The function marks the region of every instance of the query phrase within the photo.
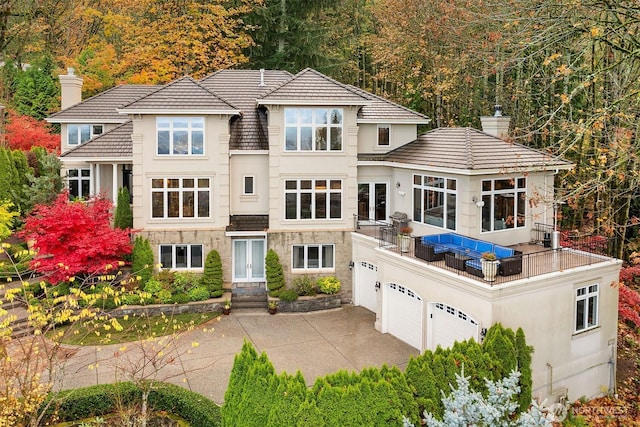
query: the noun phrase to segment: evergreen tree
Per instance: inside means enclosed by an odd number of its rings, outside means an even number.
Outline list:
[[[277,296],[278,291],[285,286],[284,274],[282,265],[277,254],[273,249],[269,249],[266,256],[265,261],[266,276],[267,286],[272,296]]]
[[[17,171],[11,150],[4,148],[0,146],[0,200],[11,202],[16,210],[21,205],[17,201],[17,195],[15,190],[19,184],[18,171]]]
[[[140,287],[144,288],[145,285],[153,275],[154,257],[149,241],[141,236],[136,236],[132,252],[132,273],[140,277]]]
[[[53,61],[48,55],[31,64],[29,68],[24,71],[19,71],[16,75],[15,93],[13,99],[16,110],[22,114],[31,116],[39,120],[43,119],[58,107],[58,102],[59,90],[53,75],[54,65]]]
[[[239,425],[236,422],[238,415],[243,410],[241,403],[244,389],[247,383],[249,370],[257,363],[258,355],[251,342],[245,341],[241,350],[234,358],[234,362],[230,376],[227,389],[224,396],[224,404],[221,409],[222,425],[227,426]]]
[[[121,187],[118,192],[117,201],[117,205],[114,217],[114,227],[122,229],[131,229],[133,226],[133,215],[132,210],[130,204],[130,194],[128,188],[124,187]]]
[[[497,380],[506,376],[513,370],[517,369],[516,351],[515,350],[514,344],[509,338],[509,334],[504,333],[501,325],[483,344],[483,350],[492,357],[491,358],[494,362],[493,379]]]
[[[27,174],[28,183],[24,188],[24,198],[23,203],[26,212],[30,211],[36,204],[48,204],[52,203],[63,188],[63,180],[60,174],[61,162],[55,153],[48,153],[40,147],[29,152],[35,153],[37,168],[32,166],[33,174]]]
[[[311,395],[306,401],[302,403],[296,416],[297,423],[293,425],[297,427],[323,427],[327,426],[321,413]]]
[[[298,412],[301,406],[307,400],[308,390],[305,381],[299,371],[294,377],[284,373],[280,376],[275,394],[275,401],[270,409],[267,427],[295,426]]]
[[[532,367],[531,369],[533,347],[526,344],[525,334],[521,327],[517,329],[515,338],[516,344],[516,348],[518,369],[521,373],[520,380],[520,386],[521,390],[518,401],[520,406],[520,411],[525,411],[530,406],[532,397]]]
[[[217,250],[211,250],[207,255],[205,262],[203,274],[200,280],[200,285],[206,287],[209,291],[211,297],[214,298],[220,297],[223,293],[223,274],[221,257]]]

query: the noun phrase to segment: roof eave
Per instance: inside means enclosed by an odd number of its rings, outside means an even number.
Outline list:
[[[391,119],[379,118],[377,119],[358,119],[357,122],[359,124],[426,124],[424,125],[431,123],[431,119]]]
[[[82,162],[91,163],[96,163],[100,162],[111,163],[132,163],[132,156],[120,157],[67,157],[63,154],[58,157],[62,163]]]
[[[241,115],[241,110],[235,109],[224,110],[220,109],[214,109],[210,110],[206,109],[196,109],[192,110],[186,109],[130,109],[125,108],[115,110],[121,114],[130,114],[153,115],[165,115],[169,114],[190,115]]]
[[[357,166],[384,166],[402,169],[408,169],[426,171],[448,174],[452,174],[472,176],[491,175],[510,173],[516,173],[550,171],[557,172],[561,170],[569,170],[573,168],[574,164],[552,165],[537,165],[524,167],[520,165],[516,165],[497,168],[479,169],[457,168],[446,167],[430,165],[405,163],[382,160],[382,161],[369,160],[357,161]]]
[[[257,99],[257,106],[264,105],[300,105],[304,106],[308,105],[317,106],[361,106],[370,105],[372,102],[364,100],[363,101],[345,100],[305,100],[299,99],[295,100],[263,99]]]
[[[72,124],[122,124],[128,122],[129,118],[123,116],[122,119],[117,119],[109,118],[111,119],[89,118],[63,118],[49,117],[44,119],[49,123]]]

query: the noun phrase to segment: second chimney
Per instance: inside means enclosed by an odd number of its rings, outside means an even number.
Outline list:
[[[502,105],[495,105],[494,109],[495,109],[493,116],[481,116],[480,118],[483,132],[502,139],[505,139],[508,135],[510,123],[510,117],[502,115]]]
[[[63,110],[81,102],[82,100],[82,93],[83,79],[75,75],[73,68],[67,68],[67,75],[59,75],[59,78],[61,86],[61,108]]]

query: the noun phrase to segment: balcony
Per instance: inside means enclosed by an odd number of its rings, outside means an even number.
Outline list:
[[[495,281],[487,282],[481,277],[466,270],[463,262],[456,260],[455,254],[448,254],[432,261],[427,261],[421,252],[417,257],[415,235],[403,243],[397,227],[388,223],[368,221],[357,221],[356,232],[377,239],[380,248],[394,252],[399,255],[409,257],[423,263],[450,271],[458,275],[487,284],[496,285],[579,267],[587,266],[611,260],[608,254],[611,247],[611,241],[605,237],[585,235],[574,233],[561,233],[555,236],[558,248],[551,248],[552,227],[544,224],[535,224],[532,234],[531,241],[509,246],[515,250],[522,259],[522,266],[510,271],[504,271],[496,276]]]

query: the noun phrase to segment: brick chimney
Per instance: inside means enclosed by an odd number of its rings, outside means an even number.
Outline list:
[[[81,102],[82,100],[82,93],[83,79],[74,74],[74,69],[70,67],[71,68],[67,68],[67,75],[59,75],[59,78],[61,86],[61,109],[65,109]]]
[[[510,117],[502,115],[502,105],[495,105],[494,110],[494,116],[480,116],[483,133],[484,132],[502,139],[507,138],[510,124]]]

